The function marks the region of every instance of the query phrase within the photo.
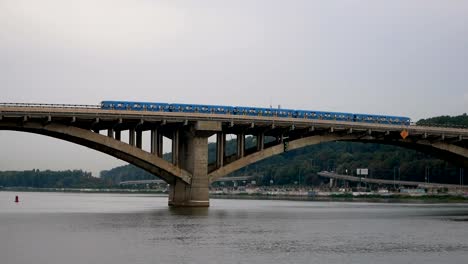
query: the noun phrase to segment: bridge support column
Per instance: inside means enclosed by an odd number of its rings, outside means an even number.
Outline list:
[[[129,145],[134,146],[135,146],[135,129],[130,129],[129,132]]]
[[[263,132],[262,132],[257,135],[257,150],[260,151],[264,149],[264,146],[265,136]]]
[[[218,134],[217,132],[217,152],[216,150],[217,156],[216,154],[217,159],[216,160],[217,164],[217,168],[221,168],[223,166],[224,160],[225,149],[226,139],[225,135],[223,132],[219,132]]]
[[[121,131],[119,130],[115,130],[115,139],[119,141],[121,141]]]
[[[141,130],[137,130],[136,133],[136,147],[140,149],[142,149],[142,132]]]
[[[209,207],[209,188],[208,165],[208,137],[214,133],[221,130],[221,123],[209,121],[198,121],[196,125],[189,130],[180,131],[177,135],[177,139],[172,139],[178,141],[178,153],[179,159],[178,163],[179,167],[191,173],[192,175],[191,184],[186,183],[177,178],[170,186],[169,197],[169,206],[188,207]]]
[[[237,134],[237,157],[240,158],[244,157],[245,151],[245,134],[243,133],[239,133],[241,134]]]
[[[179,138],[180,134],[179,130],[175,130],[173,133],[172,144],[172,163],[177,166],[179,163]]]
[[[111,138],[115,137],[114,136],[114,133],[112,129],[108,129],[107,132],[107,136]]]
[[[163,153],[163,134],[157,129],[152,129],[150,139],[151,141],[150,146],[151,144],[151,153],[157,155],[158,157],[162,157]]]

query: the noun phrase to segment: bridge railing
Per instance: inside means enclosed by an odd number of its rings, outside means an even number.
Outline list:
[[[99,109],[101,105],[94,105],[74,104],[54,104],[34,103],[1,103],[0,101],[0,107],[12,107],[39,108],[79,108],[84,109],[82,108],[89,109]]]
[[[415,123],[414,125],[418,126],[433,127],[450,128],[468,128],[468,126],[466,125],[451,124],[447,124],[429,123],[421,123],[419,124]]]

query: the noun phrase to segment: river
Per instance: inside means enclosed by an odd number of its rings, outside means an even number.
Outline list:
[[[0,264],[107,263],[112,264],[145,263],[358,263],[468,263],[468,204],[406,204],[339,202],[247,200],[211,199],[211,208],[185,209],[167,208],[167,197],[150,195],[126,194],[28,193],[0,192]],[[20,202],[14,203],[15,194],[19,196]]]

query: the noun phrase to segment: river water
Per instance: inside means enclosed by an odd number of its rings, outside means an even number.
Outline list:
[[[468,263],[468,204],[399,204],[377,203],[248,200],[234,200],[212,199],[210,208],[187,209],[167,208],[167,197],[148,195],[124,194],[25,193],[0,192],[0,264],[107,263],[111,264],[146,263],[412,263]],[[14,196],[19,194],[20,202],[14,203]]]

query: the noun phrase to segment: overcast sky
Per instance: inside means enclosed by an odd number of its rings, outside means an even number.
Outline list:
[[[440,115],[457,115],[468,111],[468,1],[426,0],[227,0],[158,1],[153,0],[0,0],[0,102],[19,102],[97,104],[102,100],[127,100],[261,106],[280,105],[285,108],[341,111],[410,116],[413,120]],[[83,147],[42,136],[0,130],[0,170],[47,169],[83,169],[95,173],[124,163],[116,159]]]

